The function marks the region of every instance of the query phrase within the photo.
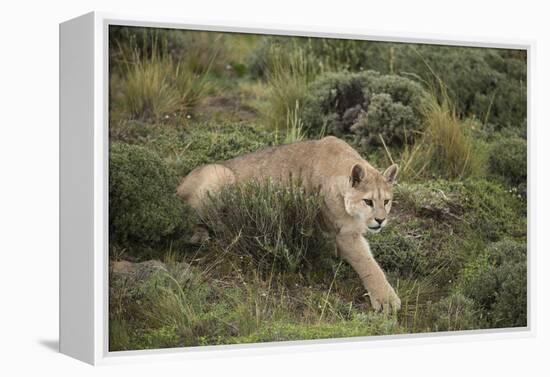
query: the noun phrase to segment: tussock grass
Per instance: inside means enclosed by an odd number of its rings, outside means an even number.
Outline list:
[[[283,144],[288,144],[301,141],[305,139],[307,135],[305,131],[303,122],[300,116],[300,112],[299,101],[297,101],[294,111],[290,112],[291,111],[287,112],[286,130],[284,135]]]
[[[270,89],[268,102],[269,106],[264,111],[264,115],[270,127],[276,130],[280,130],[284,132],[302,127],[302,113],[303,103],[307,93],[308,86],[321,71],[321,66],[317,65],[309,54],[303,49],[298,47],[291,53],[287,55],[282,53],[275,45],[271,50],[268,67],[267,78]]]
[[[189,59],[178,61],[169,53],[166,41],[159,41],[155,39],[151,41],[150,53],[144,57],[143,51],[136,50],[126,57],[120,73],[111,77],[111,118],[113,122],[132,119],[158,121],[172,117],[183,117],[190,111],[204,95],[208,87],[207,75],[211,65],[198,64],[190,53]],[[210,64],[215,58],[214,54],[210,58]],[[195,58],[203,60],[202,55]],[[204,54],[200,50],[196,54]]]
[[[486,163],[486,158],[482,144],[476,142],[471,132],[473,125],[470,121],[461,119],[449,97],[443,92],[442,98],[438,99],[434,92],[423,102],[421,110],[425,128],[419,141],[412,145],[406,145],[402,152],[401,165],[403,179],[412,180],[434,176],[449,179],[460,179],[475,176],[480,176],[484,171]]]

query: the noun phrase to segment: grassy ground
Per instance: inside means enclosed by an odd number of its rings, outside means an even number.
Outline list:
[[[448,52],[458,76],[443,80],[436,68],[443,49],[438,47],[411,52],[402,46],[364,42],[322,42],[297,38],[284,42],[272,37],[119,28],[111,31],[110,181],[110,350],[120,350],[361,336],[520,326],[526,326],[526,158],[525,121],[500,110],[512,103],[523,112],[521,79],[524,56],[497,50],[461,49]],[[379,169],[395,160],[402,168],[389,225],[381,234],[368,236],[373,252],[402,300],[403,308],[397,315],[371,312],[367,296],[353,270],[337,258],[333,241],[320,231],[318,222],[319,202],[296,187],[287,189],[265,183],[227,189],[201,220],[212,230],[212,240],[198,247],[189,243],[192,226],[200,219],[173,195],[179,180],[198,165],[230,158],[268,146],[319,137],[331,133],[348,141]],[[466,68],[487,84],[467,81]]]

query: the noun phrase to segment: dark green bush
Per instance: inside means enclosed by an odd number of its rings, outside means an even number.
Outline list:
[[[307,194],[296,182],[285,188],[269,180],[264,182],[252,182],[225,188],[210,201],[201,215],[203,223],[210,228],[213,237],[222,249],[231,252],[233,250],[241,256],[249,257],[263,269],[269,269],[275,264],[279,269],[295,271],[302,266],[312,264],[322,251],[327,249],[327,243],[319,225],[321,203],[317,195]]]
[[[155,153],[143,147],[121,143],[114,143],[110,145],[109,168],[109,234],[111,245],[148,245],[159,244],[168,245],[172,241],[181,238],[188,228],[191,216],[186,206],[176,198],[175,193],[178,182],[178,178],[172,169]]]
[[[340,135],[350,132],[350,128],[361,111],[365,100],[365,94],[363,88],[363,83],[360,75],[344,73],[332,73],[322,76],[313,83],[308,91],[303,108],[303,121],[305,126],[311,134],[320,134],[324,129],[328,133]]]
[[[304,125],[310,134],[315,135],[325,132],[339,136],[354,135],[360,144],[381,144],[379,134],[383,136],[387,144],[402,145],[408,138],[413,139],[414,131],[421,129],[420,109],[425,93],[420,86],[407,78],[388,75],[381,75],[373,71],[361,73],[330,73],[323,76],[313,83],[304,102],[303,117]]]
[[[415,119],[414,113],[410,107],[405,106],[400,102],[394,102],[388,93],[374,94],[368,107],[368,112],[361,114],[357,119],[355,124],[351,126],[351,131],[360,137],[361,144],[365,146],[368,144],[380,144],[379,136],[382,136],[386,144],[395,145],[400,145],[404,143],[407,135],[406,130],[410,129],[410,125],[418,125],[418,119]],[[413,134],[408,137],[412,139]]]
[[[492,244],[478,256],[467,264],[463,270],[458,286],[460,291],[466,296],[472,299],[485,316],[488,327],[510,327],[525,326],[527,322],[527,252],[525,243],[511,240],[504,240]]]
[[[454,331],[475,329],[479,328],[479,322],[480,314],[478,309],[477,311],[473,300],[459,293],[454,293],[432,304],[428,304],[424,314],[423,322],[428,326],[425,331]]]
[[[426,274],[425,261],[422,254],[422,243],[419,239],[406,234],[405,230],[398,226],[392,226],[390,229],[386,229],[379,234],[371,236],[367,235],[372,252],[378,263],[382,266],[385,271],[397,273],[400,276],[421,276]]]
[[[461,201],[464,208],[464,218],[469,227],[485,240],[490,241],[497,241],[504,237],[525,238],[527,234],[526,209],[524,202],[514,194],[505,189],[501,185],[485,180],[467,180],[463,183],[466,194]]]
[[[526,195],[527,177],[527,144],[526,140],[518,137],[500,139],[494,142],[490,151],[489,158],[489,167],[490,173],[494,174],[500,177],[503,182],[519,190],[520,194]]]
[[[510,56],[503,50],[479,48],[434,46],[426,45],[403,45],[395,47],[395,61],[394,68],[396,72],[410,72],[437,87],[436,75],[444,82],[452,99],[458,106],[459,113],[466,116],[473,115],[485,122],[493,123],[498,129],[511,126],[517,128],[521,127],[526,115],[526,55],[519,50],[517,56]]]
[[[391,224],[379,234],[367,236],[373,254],[382,268],[393,276],[402,279],[428,279],[431,284],[441,287],[449,285],[449,281],[463,265],[464,255],[468,245],[460,234],[448,235],[450,226],[461,225],[459,221],[452,219],[446,219],[453,223],[451,225],[443,219],[417,218],[402,222],[398,219],[390,218]]]

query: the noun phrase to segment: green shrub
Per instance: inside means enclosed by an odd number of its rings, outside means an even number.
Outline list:
[[[406,131],[411,125],[418,124],[417,120],[411,108],[406,106],[399,102],[394,102],[389,94],[381,93],[372,96],[368,108],[368,112],[363,113],[357,118],[356,123],[351,126],[350,130],[360,137],[360,141],[363,146],[370,144],[378,144],[381,142],[379,137],[382,136],[386,144],[393,145],[402,145],[406,140],[407,135]],[[410,139],[413,139],[411,134]]]
[[[403,45],[396,50],[395,65],[397,71],[413,72],[426,81],[435,83],[434,73],[445,83],[449,90],[449,94],[457,106],[457,111],[461,114],[467,116],[473,115],[480,119],[484,124],[491,123],[498,129],[505,127],[521,128],[526,117],[526,84],[527,74],[526,56],[524,52],[518,51],[518,55],[513,57],[507,56],[504,50],[458,47],[428,46],[409,46]]]
[[[504,237],[513,237],[521,239],[525,239],[527,235],[527,229],[526,208],[524,202],[515,195],[504,189],[501,185],[485,180],[466,180],[463,185],[468,195],[463,199],[464,213],[464,218],[471,228],[486,241],[496,241]]]
[[[330,73],[322,76],[311,85],[304,103],[303,115],[304,125],[313,136],[325,131],[338,136],[353,135],[361,145],[373,144],[377,145],[381,143],[379,135],[383,136],[387,144],[402,145],[408,138],[412,139],[415,131],[421,129],[420,108],[425,93],[419,85],[403,77],[381,75],[372,71],[354,74],[350,73]]]
[[[428,304],[423,315],[422,321],[427,327],[422,331],[454,331],[478,329],[479,325],[480,313],[476,310],[474,301],[459,293],[452,293],[451,295],[440,300],[433,304]]]
[[[264,182],[253,182],[226,188],[214,197],[201,215],[203,221],[211,230],[213,237],[220,245],[222,249],[230,251],[235,250],[240,256],[247,256],[257,263],[261,269],[268,269],[275,265],[278,269],[294,271],[305,264],[311,264],[327,246],[319,224],[321,203],[316,195],[306,194],[296,181],[287,188],[269,180]]]
[[[521,242],[509,240],[504,240],[492,244],[464,267],[458,286],[459,290],[466,296],[472,299],[485,316],[488,327],[510,327],[525,326],[527,322],[527,271],[526,246],[525,242]]]
[[[489,155],[489,167],[490,173],[497,175],[502,181],[508,185],[518,189],[521,195],[525,196],[527,187],[527,140],[517,137],[512,138],[506,138],[495,141],[492,145]]]
[[[111,245],[151,245],[158,244],[169,245],[169,243],[182,237],[188,228],[191,216],[187,207],[176,198],[175,192],[179,178],[174,173],[157,154],[143,147],[121,143],[115,143],[110,145],[109,166],[109,232]]]
[[[325,132],[332,134],[341,135],[350,132],[350,128],[353,123],[359,114],[363,104],[366,101],[361,76],[344,73],[329,73],[320,77],[310,88],[303,107],[303,120],[310,134],[315,135]],[[350,114],[344,118],[344,115],[348,109],[355,109],[354,114]]]
[[[367,235],[372,252],[378,263],[382,266],[385,271],[397,273],[401,277],[413,276],[414,277],[422,276],[431,273],[430,269],[427,270],[424,265],[426,261],[423,255],[422,241],[406,233],[406,231],[397,225],[392,225],[390,229],[386,229],[378,235],[368,236]]]
[[[449,285],[449,281],[463,265],[469,241],[464,239],[460,232],[449,235],[449,227],[461,227],[460,221],[452,218],[435,218],[420,216],[416,218],[412,218],[405,222],[398,218],[394,219],[390,217],[390,224],[384,231],[377,235],[367,236],[373,254],[383,269],[396,279],[426,279],[426,282],[441,289]]]

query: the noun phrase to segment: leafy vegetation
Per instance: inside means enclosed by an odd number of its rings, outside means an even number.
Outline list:
[[[514,327],[527,325],[527,281],[526,244],[505,239],[504,240],[491,244],[464,267],[458,287],[466,296],[470,297],[481,312],[487,322],[485,327]]]
[[[290,37],[261,36],[123,27],[110,27],[110,117],[109,204],[110,277],[109,350],[121,350],[463,330],[527,325],[527,224],[526,58],[523,51]],[[270,146],[323,137],[331,133],[345,140],[379,169],[395,161],[401,167],[389,223],[381,234],[367,235],[373,253],[403,302],[401,312],[390,315],[373,312],[357,274],[337,257],[333,240],[321,231],[319,215],[321,203],[315,193],[305,193],[297,182],[285,188],[270,180],[228,187],[211,199],[200,218],[174,195],[179,181],[197,166],[231,158]],[[212,238],[200,246],[189,243],[195,225],[207,226]]]
[[[423,101],[424,93],[420,85],[406,78],[397,76],[381,75],[373,71],[354,74],[343,72],[329,73],[320,78],[313,83],[305,100],[303,121],[306,127],[311,135],[315,136],[323,132],[343,137],[347,135],[354,136],[358,145],[362,146],[371,145],[382,145],[381,137],[390,145],[402,145],[408,138],[412,140],[415,133],[421,129],[420,112],[420,106]]]
[[[178,240],[187,232],[191,224],[190,220],[193,216],[188,207],[176,198],[173,191],[178,179],[173,169],[167,166],[157,154],[145,148],[121,143],[115,143],[110,146],[109,161],[109,228],[110,242],[115,245],[123,246],[138,245],[167,247],[170,242]]]
[[[306,194],[298,181],[293,180],[289,188],[282,187],[278,184],[271,181],[261,182],[253,182],[223,189],[219,195],[212,197],[208,206],[202,211],[201,220],[212,232],[213,237],[222,249],[230,245],[232,251],[243,257],[251,258],[263,267],[267,266],[271,268],[275,266],[295,273],[307,263],[311,264],[327,247],[320,225],[321,201],[317,196]]]
[[[490,173],[497,175],[502,181],[506,185],[510,187],[520,195],[526,198],[527,192],[527,144],[526,140],[519,137],[502,138],[494,142],[491,148],[489,160],[489,167]]]

